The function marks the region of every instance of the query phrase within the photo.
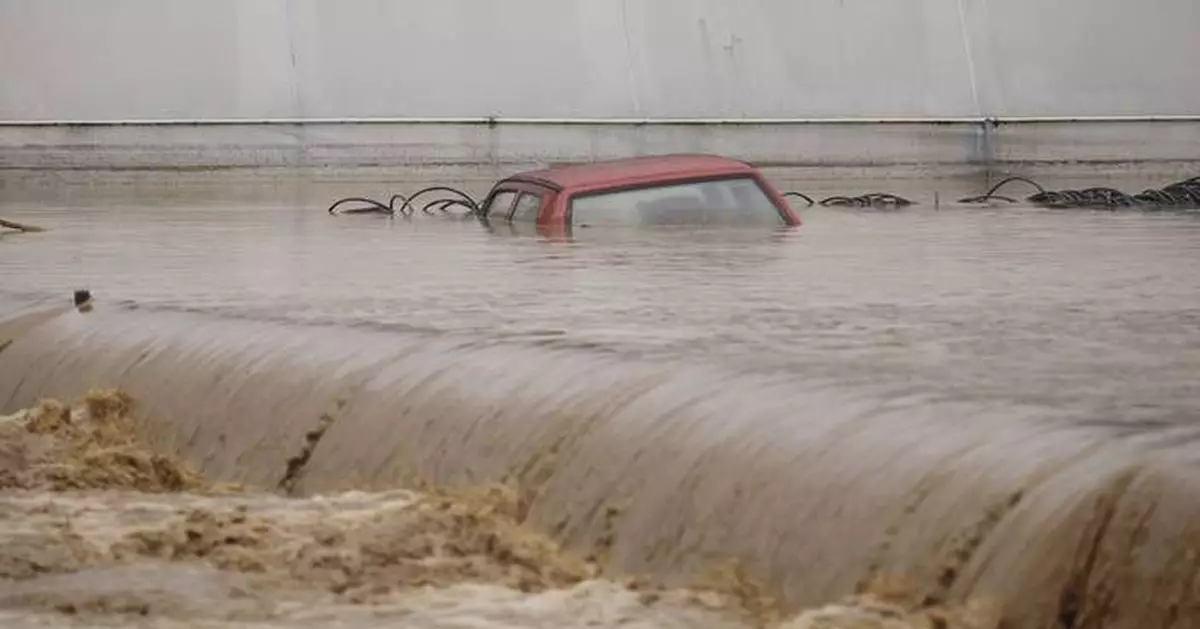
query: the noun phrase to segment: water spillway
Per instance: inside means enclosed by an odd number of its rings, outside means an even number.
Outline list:
[[[1194,426],[1124,434],[1109,429],[1041,421],[1035,409],[917,394],[896,385],[847,389],[835,383],[731,372],[715,366],[455,335],[302,325],[100,304],[88,313],[42,304],[7,307],[0,337],[12,341],[0,354],[0,411],[29,406],[42,396],[70,396],[90,386],[121,386],[138,398],[153,440],[192,461],[213,478],[276,488],[308,438],[317,442],[292,486],[299,493],[386,488],[418,482],[462,485],[510,479],[528,494],[530,523],[585,551],[606,552],[612,569],[680,581],[715,559],[736,558],[798,606],[843,595],[872,574],[899,570],[916,576],[932,596],[989,595],[1002,599],[1019,627],[1186,627],[1198,619],[1191,587],[1196,575],[1197,516]]]
[[[1196,224],[1189,216],[1033,211],[1020,205],[947,212],[947,200],[984,193],[1001,173],[1033,176],[1053,189],[1107,185],[1134,192],[1196,175],[1200,143],[1198,6],[1194,0],[1161,0],[1152,9],[1122,0],[928,0],[890,5],[852,0],[657,0],[653,2],[318,0],[43,0],[0,4],[0,214],[51,230],[0,242],[0,413],[28,407],[42,396],[76,397],[90,386],[120,386],[135,396],[155,446],[177,452],[212,477],[290,494],[509,481],[522,491],[528,523],[620,572],[681,584],[714,562],[734,557],[792,608],[829,602],[885,571],[912,574],[930,598],[999,597],[1016,628],[1197,627],[1197,439]],[[875,215],[810,209],[802,233],[779,239],[710,234],[590,235],[554,244],[465,223],[334,220],[321,211],[339,196],[388,194],[448,181],[482,195],[494,179],[532,165],[697,150],[760,163],[779,185],[825,196],[886,189],[920,201],[916,211]],[[98,288],[99,304],[81,313],[64,297],[80,285]]]

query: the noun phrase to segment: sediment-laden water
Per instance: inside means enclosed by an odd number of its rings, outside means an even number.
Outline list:
[[[344,626],[351,627],[748,627],[783,626],[798,629],[856,622],[900,628],[930,626],[932,622],[963,629],[997,628],[1000,612],[993,601],[975,600],[962,607],[930,605],[898,575],[877,580],[860,595],[784,619],[770,596],[733,572],[719,573],[689,589],[664,589],[637,578],[606,578],[599,556],[576,556],[523,525],[526,507],[520,495],[504,485],[448,490],[349,492],[298,498],[252,488],[211,484],[181,461],[149,449],[132,414],[133,401],[120,391],[94,390],[75,408],[51,400],[0,419],[0,618],[7,627],[59,626],[248,627]]]
[[[1197,274],[1200,223],[1188,215],[919,207],[896,213],[811,209],[793,232],[703,231],[596,232],[558,240],[434,216],[403,221],[323,215],[327,187],[296,188],[226,204],[146,182],[93,190],[26,191],[0,209],[51,230],[0,240],[0,405],[6,413],[34,407],[45,395],[69,400],[91,387],[121,386],[139,400],[138,426],[152,450],[194,466],[204,483],[147,495],[97,494],[97,487],[5,490],[11,521],[38,528],[38,509],[74,509],[102,525],[85,536],[103,561],[64,569],[85,590],[96,570],[119,570],[135,582],[188,583],[170,570],[211,570],[199,591],[218,591],[228,569],[211,557],[149,568],[127,562],[93,537],[225,522],[220,518],[263,517],[280,533],[253,560],[290,574],[281,589],[317,587],[278,554],[316,540],[311,524],[341,512],[408,531],[382,514],[429,502],[419,488],[507,487],[523,534],[538,535],[601,575],[517,595],[497,573],[437,584],[431,599],[406,587],[372,601],[324,603],[260,620],[297,623],[335,613],[351,619],[429,604],[520,626],[615,610],[649,627],[764,622],[743,608],[697,604],[691,585],[712,566],[732,559],[776,601],[774,623],[900,574],[926,604],[996,601],[1014,627],[1189,627],[1200,621],[1196,511],[1200,346]],[[629,579],[674,591],[670,605],[647,613]],[[85,285],[96,294],[93,310],[70,309],[69,291]],[[255,490],[216,495],[201,490],[210,483],[239,483]],[[29,612],[17,612],[63,623],[62,612]],[[211,622],[260,621],[216,613]],[[158,623],[185,622],[154,611]]]

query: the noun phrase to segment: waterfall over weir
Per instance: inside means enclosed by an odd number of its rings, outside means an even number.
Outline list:
[[[317,442],[293,486],[298,493],[384,488],[420,481],[449,484],[513,480],[530,499],[529,522],[578,549],[606,553],[611,569],[681,582],[710,562],[733,558],[784,595],[789,605],[815,604],[843,595],[873,573],[896,570],[914,575],[933,596],[993,595],[1005,603],[1017,627],[1189,627],[1200,621],[1197,586],[1200,521],[1193,427],[1132,435],[1041,421],[1033,412],[1006,405],[916,396],[890,385],[852,390],[826,383],[732,373],[708,366],[642,361],[578,349],[564,350],[483,339],[290,324],[101,305],[88,312],[55,306],[8,303],[0,306],[0,412],[28,406],[43,396],[73,396],[90,386],[120,386],[138,398],[152,439],[179,452],[213,478],[276,488],[308,438]]]

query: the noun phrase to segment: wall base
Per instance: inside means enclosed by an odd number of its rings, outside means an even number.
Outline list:
[[[833,168],[858,167],[1006,169],[1015,166],[1042,167],[1075,164],[1200,162],[1200,120],[1153,120],[1145,121],[984,122],[964,121],[839,122],[629,123],[559,121],[555,122],[290,122],[19,124],[0,125],[0,169],[201,169],[255,167],[307,167],[523,165],[597,160],[652,153],[694,152],[715,153],[747,160],[763,166]]]

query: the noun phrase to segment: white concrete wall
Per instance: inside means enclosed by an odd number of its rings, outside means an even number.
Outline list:
[[[207,118],[470,116],[563,117],[1049,116],[1132,114],[1200,114],[1200,1],[1191,0],[655,0],[0,0],[0,120]]]
[[[1200,115],[1200,0],[517,0],[0,0],[0,122],[297,118],[514,117],[523,118],[795,118]],[[50,126],[0,126],[0,168],[522,163],[603,158],[650,152],[705,150],[763,162],[819,166],[918,165],[1140,161],[1200,161],[1200,122],[1096,124],[808,125],[761,126],[440,125]]]

